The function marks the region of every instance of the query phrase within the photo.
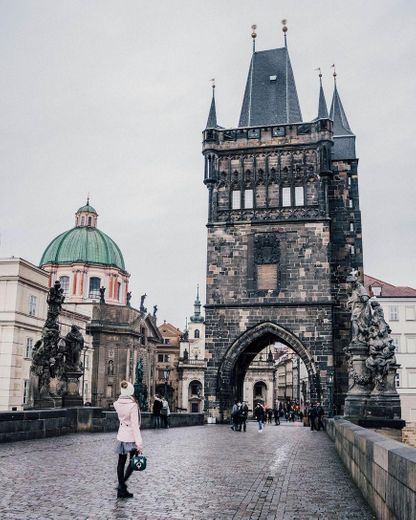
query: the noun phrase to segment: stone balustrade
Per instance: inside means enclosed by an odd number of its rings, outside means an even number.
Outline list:
[[[400,442],[391,440],[380,434],[361,427],[341,418],[335,418],[326,420],[327,433],[335,443],[336,449],[352,478],[376,514],[378,520],[408,520],[416,518],[416,449],[406,446]]]
[[[63,408],[55,409],[8,412],[0,412],[0,443],[49,437],[58,436],[70,433],[85,432],[109,432],[118,430],[119,422],[115,411],[94,407],[76,407],[67,409]],[[172,413],[169,417],[170,427],[189,426],[204,424],[204,413]],[[141,414],[141,429],[152,428],[152,415],[146,412]]]

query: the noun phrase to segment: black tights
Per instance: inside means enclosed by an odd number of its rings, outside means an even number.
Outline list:
[[[127,454],[119,454],[119,458],[117,468],[117,475],[120,488],[121,487],[125,487],[126,483],[132,472],[133,471],[129,463],[127,467],[125,474],[124,472],[125,466],[127,459]],[[136,450],[134,450],[130,452],[130,460],[136,454]]]

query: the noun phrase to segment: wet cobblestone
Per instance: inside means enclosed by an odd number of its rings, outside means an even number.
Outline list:
[[[267,426],[263,434],[259,434],[254,423],[249,423],[247,434],[234,432],[227,426],[213,425],[165,430],[144,430],[143,435],[148,466],[144,473],[133,473],[128,488],[135,495],[133,499],[119,501],[116,497],[116,456],[113,452],[115,434],[80,434],[48,439],[0,445],[0,520],[32,519],[129,520],[229,520],[365,520],[374,518],[359,491],[350,479],[337,455],[333,444],[324,432],[313,432],[299,425]]]

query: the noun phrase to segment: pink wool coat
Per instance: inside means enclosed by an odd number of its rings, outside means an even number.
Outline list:
[[[138,406],[135,400],[129,396],[120,396],[118,400],[113,404],[118,416],[120,424],[117,436],[117,440],[125,442],[134,442],[138,450],[143,450],[143,443],[140,431],[139,414]]]

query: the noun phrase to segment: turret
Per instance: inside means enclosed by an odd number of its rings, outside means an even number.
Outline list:
[[[355,147],[355,136],[350,127],[338,92],[336,80],[337,75],[335,71],[335,65],[333,75],[334,79],[334,89],[330,112],[330,118],[333,122],[333,129],[334,145],[332,153],[332,158],[336,160],[347,160],[356,158]]]

